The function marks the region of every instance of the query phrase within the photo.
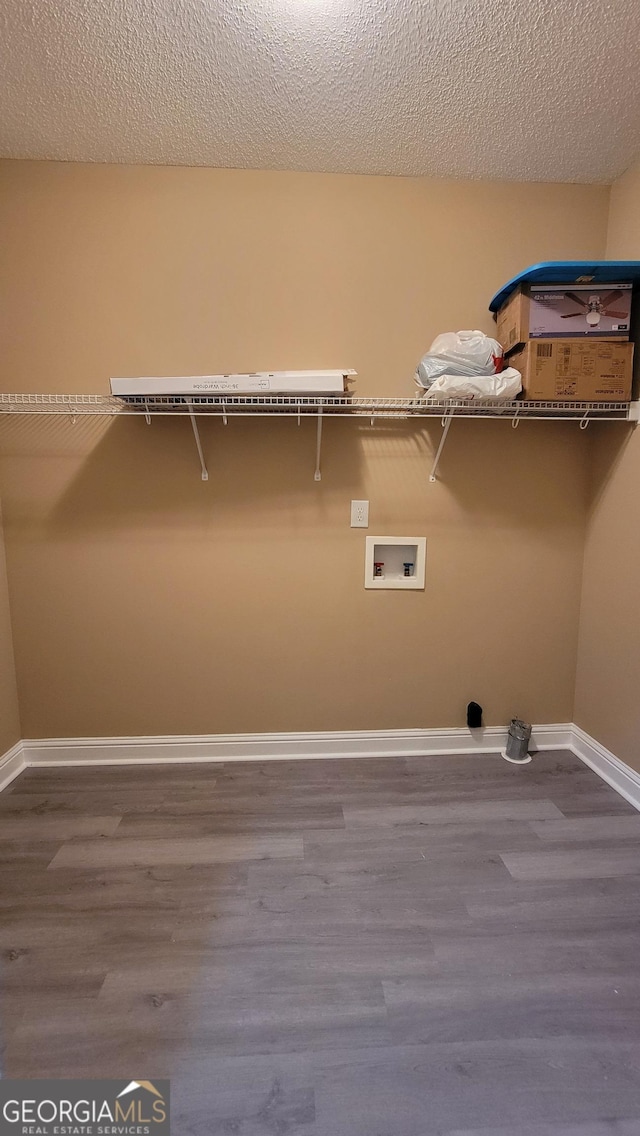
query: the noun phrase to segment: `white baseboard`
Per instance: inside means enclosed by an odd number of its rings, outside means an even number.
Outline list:
[[[579,727],[573,724],[569,749],[640,812],[640,774],[623,762],[596,740]]]
[[[33,739],[19,742],[0,759],[0,792],[25,768],[35,766],[50,767],[227,762],[359,757],[428,756],[499,753],[505,748],[506,727],[489,727],[478,730],[459,728],[230,735]],[[569,722],[533,726],[533,750],[569,749],[636,808],[640,811],[640,775],[577,726]]]
[[[22,744],[26,764],[48,766],[107,764],[185,763],[267,760],[362,757],[426,756],[500,752],[505,747],[506,729],[502,727],[487,727],[476,731],[465,728],[441,729],[424,729],[231,735],[53,739],[25,740]],[[570,744],[571,724],[552,724],[534,727],[535,748],[563,748]]]
[[[0,757],[0,792],[10,784],[26,766],[23,751],[23,744],[20,740]]]

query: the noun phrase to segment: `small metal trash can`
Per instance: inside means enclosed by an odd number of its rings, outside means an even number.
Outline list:
[[[515,717],[511,722],[508,729],[506,748],[503,754],[504,759],[516,764],[525,764],[532,761],[528,751],[531,738],[532,726]]]

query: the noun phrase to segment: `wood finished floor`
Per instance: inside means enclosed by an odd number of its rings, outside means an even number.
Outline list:
[[[499,756],[286,762],[25,771],[0,798],[0,949],[2,956],[2,1072],[4,1077],[172,1077],[173,1136],[640,1136],[640,815],[569,753],[541,753],[524,769],[508,765]]]

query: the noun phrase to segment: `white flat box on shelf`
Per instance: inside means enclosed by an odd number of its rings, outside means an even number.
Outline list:
[[[426,551],[426,537],[367,536],[366,540],[365,557],[365,589],[425,590]]]
[[[200,376],[111,378],[111,394],[119,397],[136,396],[200,396],[229,394],[238,396],[249,395],[298,394],[302,395],[327,394],[340,395],[348,392],[348,382],[357,373],[351,369],[335,370],[284,371]]]

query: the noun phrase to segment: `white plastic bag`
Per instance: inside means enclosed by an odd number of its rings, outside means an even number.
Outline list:
[[[476,330],[444,333],[436,337],[427,353],[419,363],[416,373],[416,381],[427,390],[440,375],[457,375],[468,376],[493,375],[502,370],[504,362],[502,348],[498,342]]]
[[[521,372],[509,366],[498,374],[488,375],[460,375],[444,374],[435,379],[430,385],[424,396],[426,400],[435,400],[458,399],[467,401],[476,400],[512,401],[522,391]]]

